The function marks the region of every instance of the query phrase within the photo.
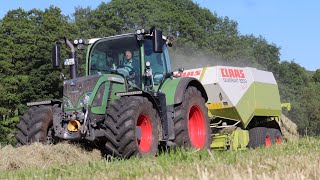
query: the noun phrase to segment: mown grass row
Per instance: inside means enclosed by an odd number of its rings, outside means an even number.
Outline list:
[[[133,158],[129,160],[115,160],[107,161],[103,159],[99,160],[79,161],[66,165],[62,162],[57,163],[41,168],[42,166],[21,168],[16,170],[6,170],[0,173],[0,179],[82,179],[130,179],[134,178],[143,179],[320,179],[320,138],[304,138],[295,142],[291,142],[266,149],[264,148],[234,152],[220,151],[188,151],[180,150],[176,152],[164,153],[155,158]]]

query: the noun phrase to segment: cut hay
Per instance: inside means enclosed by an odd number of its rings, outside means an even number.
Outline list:
[[[298,129],[297,125],[287,117],[286,116],[282,114],[281,117],[280,125],[281,127],[282,132],[286,140],[287,139],[289,141],[293,141],[298,139],[299,138]]]
[[[102,159],[100,151],[96,150],[91,151],[87,151],[78,146],[65,143],[60,143],[56,145],[45,145],[37,143],[31,145],[15,148],[11,146],[0,147],[0,171],[10,170],[14,170],[28,168],[33,168],[44,169],[51,165],[58,164],[63,165],[61,164],[68,165],[78,163],[83,163]]]

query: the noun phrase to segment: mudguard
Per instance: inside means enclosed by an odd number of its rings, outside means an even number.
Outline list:
[[[179,77],[181,78],[171,79],[167,79],[164,83],[161,88],[161,93],[162,91],[165,95],[166,93],[166,98],[167,106],[170,105],[182,103],[186,89],[190,86],[193,86],[197,88],[201,93],[206,102],[207,102],[208,98],[207,94],[203,86],[200,81],[195,78],[191,77]]]

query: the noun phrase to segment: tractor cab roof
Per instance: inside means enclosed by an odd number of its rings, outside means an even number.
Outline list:
[[[99,38],[94,38],[90,39],[87,41],[89,45],[93,44],[99,40],[103,39],[105,40],[109,39],[109,40],[121,38],[136,36],[137,34],[137,36],[141,35],[146,36],[153,36],[152,34],[148,34],[134,33],[126,33],[128,34],[123,34],[111,36]],[[169,37],[162,35],[162,39],[164,40],[167,45],[171,46],[172,44],[173,38],[171,37]],[[139,41],[139,38],[138,39]]]
[[[97,41],[103,39],[118,39],[120,37],[129,37],[137,34],[133,33],[126,33],[128,34],[124,34],[111,36],[99,38],[93,38],[88,40],[88,44],[90,45],[95,43]]]

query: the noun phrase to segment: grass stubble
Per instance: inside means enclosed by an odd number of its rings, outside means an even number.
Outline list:
[[[253,150],[249,149],[244,151],[184,151],[183,149],[173,152],[161,153],[158,157],[152,158],[132,158],[128,160],[109,159],[108,161],[96,150],[90,151],[86,151],[77,146],[64,143],[52,146],[45,146],[41,144],[36,144],[15,148],[8,146],[0,148],[0,179],[204,179],[292,179],[320,179],[320,138],[303,138],[301,139],[268,148],[260,148]]]

